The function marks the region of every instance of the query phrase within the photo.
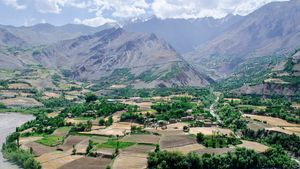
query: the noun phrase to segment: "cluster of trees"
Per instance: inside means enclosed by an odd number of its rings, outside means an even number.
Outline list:
[[[219,104],[218,107],[217,112],[219,116],[223,122],[225,126],[234,129],[232,130],[242,129],[246,129],[247,127],[247,122],[241,118],[241,112],[240,112],[236,109],[230,105],[226,104]]]
[[[7,107],[2,103],[0,103],[0,109],[6,109]]]
[[[300,119],[299,118],[300,114],[300,110],[298,110],[292,107],[292,103],[286,98],[282,96],[274,96],[269,99],[262,99],[261,96],[251,95],[244,95],[238,97],[242,100],[240,104],[247,105],[262,106],[266,106],[266,109],[264,110],[255,111],[256,114],[269,116],[276,117],[295,123],[300,123]],[[253,113],[254,111],[253,109],[249,108],[248,109],[244,109],[241,111],[248,113]]]
[[[218,148],[228,147],[230,145],[237,145],[243,143],[240,140],[232,135],[227,137],[228,136],[217,134],[219,133],[214,134],[210,136],[206,136],[201,133],[198,133],[196,137],[198,143],[201,144],[202,144],[207,147]]]
[[[30,154],[33,152],[29,152],[21,149],[19,144],[19,140],[20,134],[21,133],[15,132],[13,133],[7,137],[6,141],[3,145],[2,147],[2,151],[4,158],[8,159],[8,160],[12,161],[18,165],[25,169],[41,169],[41,165],[35,160],[33,154]]]
[[[192,87],[174,87],[172,88],[164,88],[144,89],[136,89],[130,88],[118,89],[112,90],[109,94],[110,97],[119,98],[141,97],[146,98],[144,97],[162,96],[166,96],[182,94],[188,94],[192,96],[196,99],[201,101],[205,106],[208,106],[214,101],[215,97],[212,92],[208,89]],[[98,91],[98,87],[93,90]]]
[[[179,118],[189,115],[187,112],[187,110],[191,109],[196,105],[186,100],[176,100],[172,102],[171,103],[163,102],[152,105],[151,108],[157,111],[156,118],[159,120],[180,119]]]
[[[299,167],[295,161],[291,160],[287,154],[281,149],[271,149],[264,154],[259,154],[252,150],[248,150],[243,148],[237,148],[234,152],[230,152],[222,155],[213,155],[205,154],[202,156],[194,153],[190,153],[186,155],[176,152],[158,151],[149,153],[148,160],[148,168],[151,169],[207,169],[267,169],[271,168],[284,169],[296,169]]]
[[[3,80],[0,80],[0,87],[3,88],[8,88],[8,82]]]
[[[37,115],[35,120],[29,121],[17,128],[18,131],[23,131],[29,128],[33,128],[31,132],[32,134],[35,133],[41,134],[46,133],[44,134],[49,134],[53,133],[54,130],[65,125],[64,122],[65,117],[64,114],[60,114],[57,116],[52,118],[46,117],[48,116],[42,113]],[[26,134],[25,132],[24,134]]]
[[[82,115],[82,113],[85,113],[91,111],[91,112],[95,112],[95,115],[100,116],[108,116],[117,111],[118,111],[122,110],[126,108],[126,105],[121,103],[110,103],[103,99],[99,100],[95,101],[97,102],[89,102],[72,105],[73,106],[68,107],[61,112],[65,113],[69,113],[73,115],[74,117],[78,117]]]
[[[48,110],[44,110],[38,111],[40,112],[34,115],[36,115],[36,119],[31,121],[29,121],[17,128],[18,131],[23,131],[29,128],[33,128],[31,135],[32,134],[36,133],[41,134],[50,134],[57,128],[65,126],[65,124],[64,119],[70,115],[73,117],[79,117],[83,116],[83,112],[84,113],[91,116],[99,115],[97,116],[109,116],[113,113],[117,111],[122,110],[126,108],[126,104],[116,103],[109,103],[105,100],[97,100],[96,102],[82,103],[70,105],[70,106],[61,111],[58,116],[52,117],[51,118],[47,116]],[[81,124],[77,126],[76,125],[72,131],[84,131],[89,128],[90,124]],[[106,122],[107,126],[112,124],[112,118],[108,118],[110,119]],[[90,114],[86,112],[96,112]],[[23,135],[28,136],[28,132]]]
[[[98,124],[101,126],[109,126],[113,124],[113,120],[112,116],[109,116],[108,120],[103,119],[105,118],[100,118]]]
[[[66,98],[62,96],[58,98],[51,98],[46,100],[42,100],[42,104],[43,103],[45,107],[50,108],[65,107],[70,106],[71,104],[71,102],[69,100],[65,99]]]
[[[143,124],[145,119],[143,115],[142,114],[137,112],[137,106],[129,106],[127,112],[123,113],[120,118],[121,121],[126,121],[130,120],[131,121],[135,121],[135,122]]]

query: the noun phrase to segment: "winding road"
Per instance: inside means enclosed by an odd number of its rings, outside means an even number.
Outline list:
[[[215,112],[216,112],[215,107],[217,104],[219,100],[221,93],[217,92],[214,92],[214,94],[216,97],[215,101],[212,103],[209,109],[211,115],[216,118],[218,123],[221,124],[222,124],[222,122],[220,118]]]

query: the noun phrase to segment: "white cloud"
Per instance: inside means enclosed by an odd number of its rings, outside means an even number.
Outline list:
[[[35,0],[35,5],[38,11],[42,13],[52,13],[59,14],[61,12],[62,8],[68,0]]]
[[[210,16],[217,18],[223,17],[230,13],[242,15],[246,15],[252,12],[256,9],[270,2],[275,1],[287,1],[285,0],[187,0],[189,1],[183,0],[154,0],[151,6],[152,8],[153,14],[160,18],[186,18],[184,19],[193,18],[198,18]]]
[[[20,5],[17,0],[2,0],[5,5],[6,3],[6,5],[14,7],[15,9],[19,9],[18,10],[27,8],[28,7],[24,5]]]
[[[150,6],[151,5],[147,4],[145,0],[99,0],[94,0],[94,5],[97,7],[93,9],[95,10],[97,16],[101,15],[106,12],[110,12],[113,17],[125,18],[136,17],[142,15],[146,13],[146,11]]]
[[[82,20],[78,18],[75,18],[74,21],[76,24],[82,24],[91,26],[95,27],[103,25],[107,23],[117,22],[114,20],[102,17],[97,16],[99,17],[97,17],[88,19],[84,19]]]
[[[67,5],[73,6],[74,7],[84,9],[82,8],[87,8],[91,6],[92,6],[92,2],[94,1],[90,0],[84,0],[86,1],[78,0],[68,0],[66,4]]]

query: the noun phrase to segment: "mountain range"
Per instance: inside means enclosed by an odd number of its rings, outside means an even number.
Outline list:
[[[111,28],[89,35],[81,36],[77,38],[58,42],[39,51],[35,51],[34,58],[45,67],[70,70],[73,78],[81,80],[100,80],[111,79],[120,76],[119,82],[123,80],[124,83],[130,81],[133,86],[140,87],[173,86],[204,86],[209,84],[210,78],[202,75],[191,66],[167,43],[163,40],[158,38],[155,34],[143,33],[138,33],[128,32],[121,28]]]
[[[70,24],[62,26],[55,26],[48,24],[40,24],[28,27],[19,27],[0,25],[0,68],[22,69],[31,64],[39,64],[45,67],[62,71],[67,71],[69,78],[81,80],[91,80],[101,82],[124,83],[139,88],[148,87],[181,86],[206,86],[217,80],[230,78],[237,75],[246,66],[264,63],[265,58],[277,59],[287,57],[283,55],[300,47],[300,0],[292,0],[281,2],[272,2],[256,10],[247,16],[229,15],[221,19],[217,19],[209,17],[196,19],[161,19],[154,17],[147,20],[138,20],[124,24],[121,29],[118,25],[108,24],[98,27]]]
[[[232,73],[237,65],[243,62],[245,58],[287,53],[299,47],[300,45],[300,0],[291,0],[293,1],[279,2],[273,2],[266,5],[248,15],[243,17],[238,23],[227,31],[205,44],[200,45],[197,49],[187,55],[186,54],[186,59],[190,60],[206,67],[206,68],[215,70],[222,77],[226,77]]]

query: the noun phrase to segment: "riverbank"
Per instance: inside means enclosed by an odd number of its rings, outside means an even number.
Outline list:
[[[28,115],[17,113],[9,113],[1,112],[0,115],[0,149],[2,149],[2,145],[5,141],[7,136],[11,133],[15,131],[16,127],[17,127],[30,120],[34,119],[34,116],[30,115],[26,114]],[[0,168],[11,169],[18,169],[19,167],[11,163],[4,159],[2,153],[0,153]]]

